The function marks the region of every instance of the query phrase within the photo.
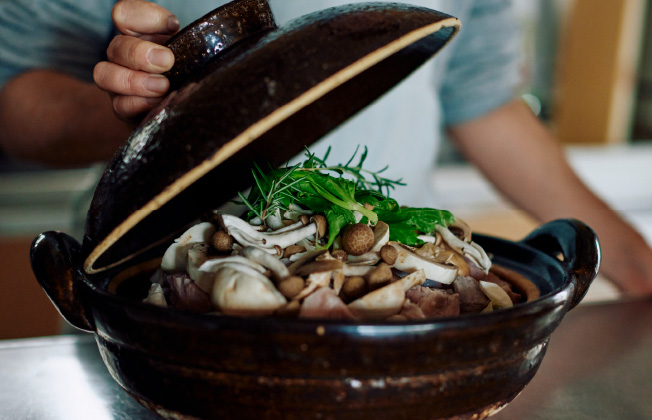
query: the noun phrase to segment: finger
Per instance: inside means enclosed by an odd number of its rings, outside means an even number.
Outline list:
[[[121,33],[132,36],[138,36],[144,34],[173,34],[177,32],[179,28],[179,22],[175,15],[159,5],[143,0],[121,0],[115,4],[112,10],[112,18],[116,27]]]
[[[108,92],[121,95],[147,97],[161,97],[169,90],[169,82],[167,78],[161,75],[148,73],[129,69],[110,62],[100,62],[95,66],[93,74],[94,80],[98,87]]]
[[[168,41],[172,36],[173,35],[153,34],[145,34],[147,35],[142,35],[138,37],[138,38],[142,40],[152,42],[161,45]]]
[[[162,73],[171,69],[174,63],[174,54],[167,48],[151,42],[138,39],[130,36],[118,35],[111,41],[107,50],[107,54],[109,61],[131,69],[145,71],[151,73]]]
[[[161,102],[163,98],[148,98],[136,96],[115,95],[112,100],[113,109],[116,115],[123,120],[129,122],[135,122],[136,119],[143,116],[143,114],[149,111]]]

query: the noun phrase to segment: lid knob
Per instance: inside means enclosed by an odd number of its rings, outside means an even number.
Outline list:
[[[267,0],[234,0],[210,12],[183,29],[170,39],[165,45],[173,51],[175,58],[175,63],[171,70],[164,75],[170,80],[171,90],[176,90],[188,81],[200,79],[208,70],[200,70],[220,56],[235,44],[242,42],[252,42],[277,27],[271,10]]]

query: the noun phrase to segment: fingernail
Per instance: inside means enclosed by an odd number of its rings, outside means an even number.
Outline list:
[[[148,91],[156,93],[164,93],[168,90],[169,84],[167,78],[163,76],[159,75],[153,75],[147,76],[144,80],[144,86]]]
[[[150,64],[163,69],[166,70],[170,69],[174,63],[174,57],[173,53],[169,50],[165,48],[151,48],[147,54],[147,58]]]
[[[179,21],[177,17],[173,15],[172,15],[170,16],[169,16],[167,21],[168,31],[172,33],[176,33],[179,29],[180,25]]]

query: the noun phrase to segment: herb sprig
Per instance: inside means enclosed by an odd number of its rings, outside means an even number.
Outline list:
[[[356,222],[355,212],[359,213],[373,225],[382,220],[390,226],[390,239],[409,245],[415,245],[421,242],[417,235],[433,233],[436,224],[445,225],[455,222],[455,217],[448,211],[443,210],[400,207],[397,202],[389,197],[389,192],[397,186],[406,185],[400,180],[391,180],[380,175],[387,167],[377,171],[372,171],[362,168],[368,153],[366,146],[357,163],[353,164],[358,148],[346,164],[328,165],[326,161],[330,153],[330,147],[323,158],[319,158],[306,149],[306,159],[303,163],[279,169],[271,169],[266,173],[256,164],[252,172],[255,185],[247,197],[239,193],[242,202],[249,208],[248,220],[258,217],[263,224],[269,216],[289,209],[291,204],[296,204],[315,213],[323,214],[328,221],[329,235],[326,248],[330,246],[345,226]],[[373,211],[364,207],[365,202],[373,206]],[[329,172],[339,175],[334,177]]]
[[[397,186],[406,186],[402,179],[392,180],[381,176],[389,167],[388,165],[377,171],[368,170],[363,168],[364,163],[368,155],[368,150],[365,146],[356,165],[351,165],[359,151],[359,145],[345,165],[331,165],[325,164],[332,148],[328,148],[323,159],[319,158],[307,150],[306,155],[308,159],[300,170],[306,171],[313,170],[322,170],[335,172],[341,175],[347,174],[354,178],[355,185],[356,189],[375,189],[389,197],[391,191]],[[371,176],[371,180],[366,178]]]

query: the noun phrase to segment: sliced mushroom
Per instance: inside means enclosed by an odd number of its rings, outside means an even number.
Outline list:
[[[470,260],[485,272],[485,274],[488,273],[492,263],[482,247],[473,242],[466,242],[460,239],[449,230],[442,226],[436,226],[437,232],[441,234],[444,241],[453,249],[462,254]]]
[[[496,309],[500,309],[509,308],[513,306],[513,302],[505,290],[501,288],[498,284],[484,281],[479,281],[480,285],[483,291],[487,297],[491,300],[492,308]]]
[[[322,272],[314,272],[308,275],[306,280],[304,289],[298,294],[294,298],[295,300],[299,300],[303,299],[315,291],[320,288],[329,286],[332,274],[332,271],[324,271]]]
[[[431,243],[426,243],[420,248],[415,250],[416,254],[426,258],[429,258],[441,264],[450,264],[456,266],[458,270],[457,276],[468,276],[470,273],[470,269],[468,264],[464,259],[462,255],[449,247],[447,244],[443,243],[437,246]],[[436,235],[440,238],[441,238],[441,235]]]
[[[218,258],[212,258],[205,261],[199,268],[193,279],[199,288],[207,293],[211,292],[215,278],[215,273],[221,268],[227,266],[231,266],[235,264],[247,266],[257,271],[262,274],[266,271],[263,266],[242,256],[235,255],[231,256]]]
[[[166,251],[161,262],[161,268],[166,272],[181,272],[186,271],[187,253],[191,246],[196,243],[210,243],[212,236],[216,229],[212,223],[206,222],[202,222],[191,227],[178,238],[174,242]]]
[[[382,319],[399,313],[406,298],[405,293],[411,288],[426,281],[426,276],[424,270],[420,269],[395,282],[375,290],[352,302],[348,306],[352,313],[358,317],[364,319]]]
[[[215,274],[215,281],[211,293],[211,300],[217,309],[228,315],[269,315],[273,313],[287,302],[284,296],[278,291],[267,277],[255,270],[245,266],[224,266],[219,268]]]
[[[288,268],[277,258],[257,247],[245,247],[242,251],[242,255],[247,258],[260,264],[271,271],[276,281],[279,282],[290,275]]]
[[[191,246],[187,253],[187,257],[186,270],[189,277],[196,282],[202,274],[199,270],[201,265],[208,259],[207,251],[208,252],[209,245],[205,243],[198,243]]]
[[[444,284],[451,284],[457,275],[457,268],[451,265],[441,264],[427,258],[421,257],[408,248],[397,242],[391,241],[387,244],[394,247],[398,254],[393,267],[406,272],[411,273],[421,269],[424,270],[426,278]]]
[[[472,232],[470,226],[464,221],[460,219],[456,219],[456,221],[448,226],[448,231],[451,228],[460,230],[462,234],[462,238],[465,242],[470,243],[472,238]]]
[[[358,265],[344,264],[343,271],[344,275],[348,277],[353,276],[359,276],[364,277],[369,273],[375,270],[375,266],[367,265]]]

